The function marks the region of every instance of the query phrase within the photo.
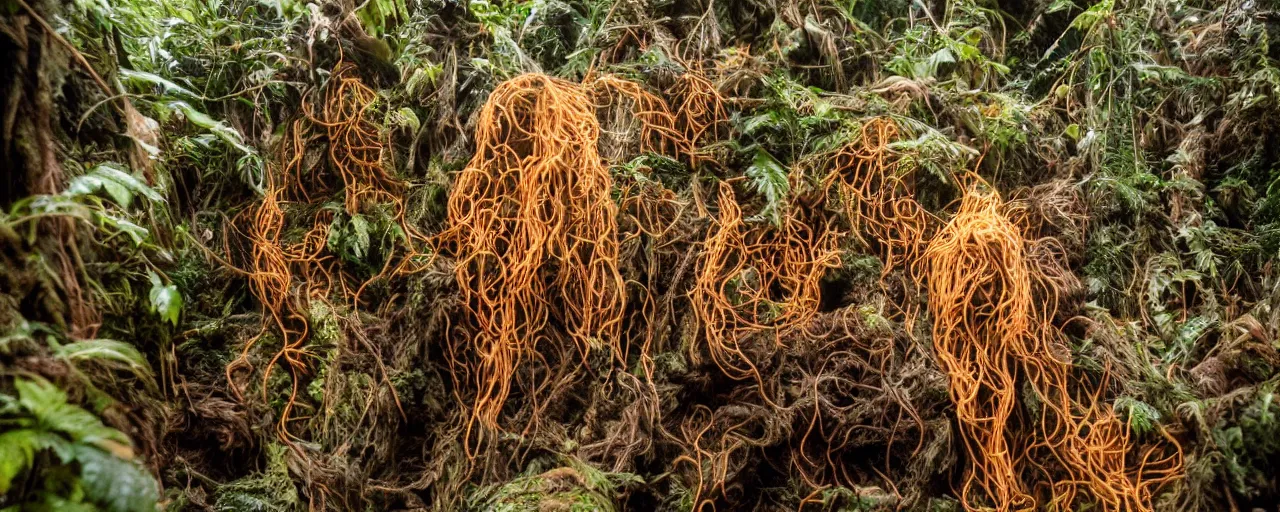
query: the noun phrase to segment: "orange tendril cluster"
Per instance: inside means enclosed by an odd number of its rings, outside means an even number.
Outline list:
[[[597,77],[589,77],[585,83],[589,89],[598,108],[609,108],[624,102],[630,103],[620,111],[629,111],[640,124],[640,151],[671,155],[692,155],[693,149],[690,142],[677,128],[677,116],[672,113],[666,101],[645,89],[640,84],[608,74]]]
[[[472,377],[477,390],[471,421],[495,429],[517,366],[543,343],[554,339],[546,333],[552,323],[562,326],[582,351],[604,342],[620,357],[619,332],[624,304],[624,285],[618,269],[617,207],[611,198],[613,180],[597,150],[600,129],[591,95],[581,85],[538,74],[525,74],[504,82],[493,91],[478,117],[475,155],[458,177],[448,203],[448,228],[440,234],[439,242],[450,245],[457,258],[455,271],[466,311],[475,325],[473,345],[479,360],[473,368],[459,362],[459,369]]]
[[[1099,398],[1101,390],[1078,401],[1069,394],[1070,364],[1061,335],[1051,322],[1057,308],[1059,292],[1052,269],[1045,269],[1030,256],[1033,244],[1010,218],[1021,218],[977,177],[965,194],[955,217],[929,242],[921,260],[928,278],[929,308],[934,320],[933,338],[938,360],[950,379],[950,392],[970,462],[960,494],[966,510],[1020,511],[1037,509],[1040,494],[1024,485],[1024,471],[1037,470],[1049,484],[1050,500],[1056,510],[1074,510],[1081,493],[1087,493],[1105,511],[1149,510],[1153,491],[1181,474],[1181,452],[1177,445],[1148,447],[1138,460],[1131,460],[1129,430]],[[1030,412],[1018,407],[1024,385],[1034,397]],[[1066,477],[1054,479],[1050,465],[1066,472]]]
[[[701,321],[709,352],[713,360],[728,375],[735,378],[758,376],[755,365],[738,344],[748,334],[770,328],[784,330],[807,321],[817,312],[820,302],[820,281],[827,269],[839,266],[838,235],[824,227],[816,229],[794,215],[783,215],[781,227],[775,229],[747,227],[730,183],[721,182],[718,195],[719,217],[714,219],[699,262],[690,299],[695,313]]]
[[[914,198],[914,178],[911,169],[901,165],[888,146],[899,137],[896,124],[889,118],[875,118],[864,124],[857,138],[835,152],[830,161],[831,170],[824,182],[824,190],[838,194],[837,202],[856,233],[867,233],[879,243],[885,274],[897,268],[913,264],[923,246],[930,218],[926,211]]]
[[[699,72],[691,70],[680,75],[669,91],[676,105],[676,128],[681,131],[689,149],[687,154],[690,165],[696,166],[703,162],[711,160],[710,156],[696,149],[704,146],[715,138],[720,125],[729,119],[724,106],[724,98],[714,83]]]
[[[259,334],[246,343],[238,357],[225,368],[235,394],[241,394],[233,376],[240,371],[252,371],[250,351],[272,326],[281,338],[281,346],[264,369],[261,386],[265,402],[269,381],[277,363],[283,361],[292,372],[292,388],[277,426],[282,439],[289,441],[288,424],[298,395],[301,376],[308,372],[306,344],[310,327],[310,301],[327,301],[335,281],[340,287],[346,300],[358,305],[360,292],[371,282],[393,271],[403,271],[417,253],[413,245],[424,238],[404,220],[405,207],[400,192],[402,185],[384,171],[382,132],[371,119],[376,93],[354,76],[354,66],[339,62],[322,96],[323,108],[317,113],[310,101],[303,101],[303,117],[293,122],[281,148],[283,172],[274,172],[275,166],[266,166],[266,185],[261,202],[250,211],[245,230],[251,247],[248,275],[250,291],[263,307],[268,320]],[[407,239],[402,257],[388,254],[382,271],[368,280],[355,281],[340,268],[340,259],[326,251],[334,212],[320,208],[299,241],[291,242],[281,239],[286,227],[286,207],[312,205],[332,193],[316,175],[322,164],[307,165],[306,152],[309,145],[322,138],[327,145],[327,167],[342,176],[345,212],[353,216],[376,204],[391,204],[397,224]],[[295,280],[300,283],[298,292],[294,292]],[[392,270],[392,261],[401,262]]]

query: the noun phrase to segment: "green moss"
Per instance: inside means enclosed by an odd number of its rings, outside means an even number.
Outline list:
[[[525,474],[501,485],[490,486],[474,489],[468,501],[470,508],[486,512],[601,511],[617,511],[617,493],[628,487],[643,483],[638,476],[627,473],[613,473],[601,471],[572,458],[564,458],[565,465],[544,471],[539,471],[540,464],[536,461]]]
[[[270,444],[267,449],[268,466],[265,471],[253,474],[218,487],[215,493],[214,509],[220,512],[292,512],[304,509],[293,481],[290,477],[286,460],[287,448],[277,444]]]

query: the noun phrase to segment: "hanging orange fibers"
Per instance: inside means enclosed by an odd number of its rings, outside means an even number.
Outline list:
[[[277,363],[284,362],[293,376],[291,393],[281,413],[277,428],[282,441],[291,442],[289,431],[290,413],[298,396],[300,379],[307,369],[310,302],[329,300],[332,287],[338,284],[344,300],[358,307],[360,291],[368,284],[388,274],[405,271],[417,254],[415,244],[424,238],[405,219],[405,207],[401,192],[403,185],[385,170],[383,133],[372,119],[377,93],[355,76],[355,66],[339,61],[317,100],[310,95],[302,99],[303,116],[292,122],[280,147],[281,164],[265,166],[265,191],[260,204],[242,214],[251,248],[248,275],[251,293],[264,308],[264,329],[244,345],[239,356],[224,369],[237,397],[241,389],[234,385],[236,372],[252,369],[249,353],[270,329],[279,334],[281,346],[262,371],[262,387],[265,402],[269,381]],[[330,168],[342,177],[345,212],[357,216],[378,203],[392,206],[394,218],[405,236],[404,245],[390,249],[381,273],[356,284],[342,269],[338,258],[326,252],[334,213],[320,208],[311,220],[312,227],[297,241],[285,241],[286,208],[314,202],[332,193],[327,180],[316,178],[317,169]],[[307,147],[319,140],[326,145],[328,158],[324,164],[305,164]],[[395,266],[396,252],[403,252]],[[295,280],[301,285],[294,291]]]
[[[807,322],[817,312],[820,301],[820,281],[827,269],[840,266],[839,234],[821,225],[812,227],[792,211],[782,216],[781,225],[776,227],[747,227],[730,183],[721,181],[718,196],[719,218],[714,220],[698,265],[696,281],[689,295],[694,311],[700,319],[711,358],[730,376],[736,378],[758,376],[753,362],[741,349],[738,342],[748,334],[766,329],[786,329]]]
[[[618,339],[624,304],[624,284],[618,269],[617,206],[611,201],[612,179],[597,149],[600,129],[591,95],[580,85],[539,74],[524,74],[503,83],[493,91],[478,117],[475,155],[458,177],[448,203],[448,228],[440,234],[438,242],[451,248],[457,259],[455,271],[465,307],[476,328],[472,344],[479,362],[467,370],[478,389],[471,420],[495,428],[516,368],[540,343],[553,341],[546,333],[554,322],[563,328],[581,351],[603,342],[621,357]]]
[[[827,194],[836,193],[836,200],[855,232],[868,234],[879,243],[886,274],[894,269],[915,262],[924,243],[930,218],[925,210],[914,198],[914,170],[902,164],[888,146],[900,136],[897,126],[891,118],[877,117],[863,124],[856,138],[836,151],[830,158],[831,169],[824,181],[823,187]]]
[[[921,262],[928,279],[929,310],[933,318],[933,338],[938,360],[950,379],[950,392],[970,462],[960,494],[966,510],[1031,511],[1047,500],[1024,483],[1028,472],[1049,480],[1047,499],[1058,510],[1074,510],[1080,494],[1086,492],[1103,511],[1149,510],[1153,491],[1181,474],[1181,451],[1175,444],[1150,448],[1136,461],[1129,459],[1132,446],[1128,429],[1097,396],[1086,393],[1078,400],[1068,391],[1070,364],[1061,335],[1051,322],[1059,300],[1053,270],[1042,268],[1028,255],[1035,242],[1024,239],[1024,230],[1009,219],[1022,217],[974,175],[955,216],[928,244]],[[1029,412],[1018,407],[1024,384],[1034,398],[1035,410]],[[1066,478],[1054,478],[1065,471]]]

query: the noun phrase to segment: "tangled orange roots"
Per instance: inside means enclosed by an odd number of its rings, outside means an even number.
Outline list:
[[[621,357],[618,341],[624,302],[623,281],[618,270],[617,207],[611,199],[612,179],[598,152],[599,127],[592,98],[582,86],[540,74],[524,74],[503,83],[492,92],[478,119],[475,155],[458,177],[448,205],[449,228],[440,234],[439,242],[452,245],[457,256],[455,272],[466,309],[478,329],[473,344],[479,359],[477,368],[465,368],[479,388],[470,421],[495,428],[516,368],[542,341],[552,341],[545,331],[553,319],[566,329],[581,351],[604,341]]]
[[[875,118],[863,125],[858,138],[836,151],[831,160],[832,169],[822,185],[829,195],[834,190],[838,196],[835,203],[840,205],[856,232],[864,232],[878,241],[884,265],[882,278],[895,268],[912,264],[923,246],[929,219],[927,212],[914,198],[914,184],[910,169],[902,168],[887,146],[899,137],[895,122],[887,118]]]
[[[630,112],[640,124],[640,151],[671,155],[692,155],[693,149],[691,143],[677,128],[678,117],[672,113],[666,101],[644,89],[640,84],[611,75],[603,75],[598,77],[588,77],[585,83],[589,88],[598,108],[609,108],[624,99],[630,103],[629,108],[619,109]]]
[[[237,395],[241,392],[232,379],[237,370],[253,370],[249,360],[250,351],[271,326],[281,335],[281,347],[264,370],[262,385],[265,400],[267,385],[277,362],[283,360],[293,374],[291,394],[281,415],[278,427],[282,439],[289,441],[287,426],[299,389],[300,378],[308,369],[305,358],[309,355],[304,346],[308,336],[310,301],[327,301],[335,277],[348,301],[357,304],[360,291],[370,282],[386,274],[395,258],[389,254],[382,272],[357,286],[348,283],[349,279],[338,267],[338,259],[325,252],[333,213],[323,210],[315,215],[311,227],[298,242],[286,243],[281,240],[286,220],[281,204],[287,200],[312,202],[312,195],[322,196],[330,192],[303,164],[307,145],[322,136],[327,139],[329,163],[342,177],[345,209],[350,215],[358,214],[371,204],[391,204],[402,231],[408,239],[405,252],[396,271],[402,270],[415,254],[414,242],[423,239],[404,219],[405,208],[399,192],[401,184],[383,170],[383,144],[379,127],[368,118],[377,94],[352,75],[353,65],[340,63],[335,70],[323,96],[324,107],[318,115],[308,101],[303,104],[305,117],[292,123],[287,140],[282,148],[283,172],[275,172],[268,165],[264,196],[249,220],[247,232],[251,248],[249,279],[251,293],[262,305],[269,319],[262,332],[247,343],[238,358],[227,366],[226,375]],[[291,292],[295,276],[302,282],[302,297],[295,297]],[[322,127],[322,134],[315,134],[312,127]]]
[[[405,219],[406,207],[403,197],[404,184],[387,173],[381,127],[371,120],[373,106],[377,98],[376,92],[352,75],[356,68],[350,64],[338,64],[326,91],[325,108],[317,115],[304,103],[304,111],[313,125],[324,129],[327,141],[330,162],[343,178],[344,206],[348,214],[361,213],[371,206],[380,204],[391,205],[392,216],[405,237],[404,253],[397,258],[395,252],[400,246],[392,246],[383,268],[378,274],[353,288],[345,279],[341,280],[343,295],[358,306],[360,294],[368,284],[391,273],[402,273],[414,270],[417,243],[425,241],[425,237]],[[299,167],[295,165],[295,176],[300,174]],[[299,175],[297,184],[301,186],[304,182]],[[399,262],[395,268],[391,267],[392,262]]]
[[[698,71],[691,69],[678,77],[670,92],[677,104],[676,111],[677,128],[681,131],[690,151],[688,155],[689,164],[694,166],[711,158],[707,155],[695,152],[694,149],[702,146],[715,136],[717,128],[729,117],[723,105],[723,97],[715,85]]]
[[[783,215],[783,225],[777,230],[747,228],[730,183],[721,182],[718,195],[719,218],[715,219],[698,264],[695,283],[690,293],[693,310],[702,323],[710,355],[727,375],[739,379],[758,375],[754,364],[740,348],[738,341],[748,334],[770,328],[785,329],[807,321],[816,313],[820,302],[820,280],[827,269],[839,266],[838,235],[824,226],[814,229],[795,215]]]
[[[1010,218],[1022,217],[977,178],[963,197],[958,213],[928,244],[922,260],[928,278],[929,308],[934,320],[933,339],[939,362],[950,378],[950,392],[970,461],[961,495],[966,510],[1033,510],[1038,500],[1023,484],[1022,472],[1033,468],[1052,483],[1049,488],[1053,510],[1074,510],[1080,492],[1087,492],[1103,510],[1149,510],[1153,491],[1181,474],[1182,456],[1178,445],[1149,447],[1138,461],[1131,461],[1129,430],[1095,394],[1078,401],[1068,394],[1070,364],[1059,332],[1051,323],[1058,297],[1052,269],[1046,270],[1028,258],[1032,245]],[[1028,414],[1018,408],[1019,388],[1024,383],[1034,394],[1037,410]],[[1053,480],[1048,465],[1060,466],[1067,478]]]

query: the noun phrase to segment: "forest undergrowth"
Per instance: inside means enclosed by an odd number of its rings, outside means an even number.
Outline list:
[[[6,165],[0,196],[0,510],[214,511],[391,510],[1280,511],[1280,143],[1280,5],[1273,2],[717,0],[0,0],[0,154]]]

